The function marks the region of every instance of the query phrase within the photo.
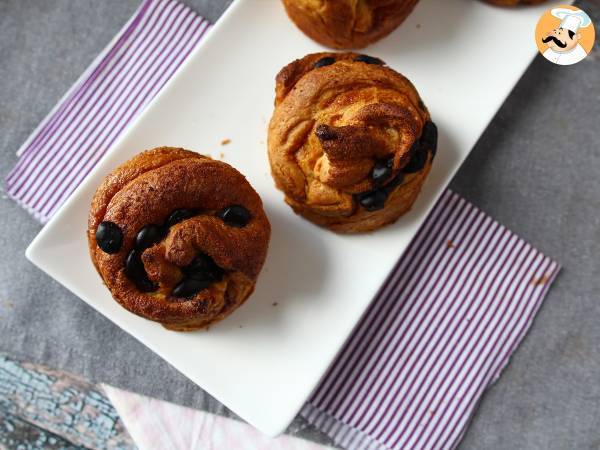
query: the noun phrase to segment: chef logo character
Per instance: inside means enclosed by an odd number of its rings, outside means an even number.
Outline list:
[[[557,65],[569,65],[574,64],[584,59],[592,48],[595,33],[590,17],[583,11],[574,7],[566,6],[551,9],[541,18],[536,31],[536,38],[539,50],[546,59]]]

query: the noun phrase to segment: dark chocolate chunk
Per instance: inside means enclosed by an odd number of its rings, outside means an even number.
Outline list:
[[[137,287],[141,292],[151,292],[156,290],[159,287],[149,279],[145,270],[141,257],[141,251],[134,249],[128,255],[125,261],[125,274]]]
[[[404,181],[404,174],[400,171],[397,175],[384,186],[381,189],[388,195],[398,186]]]
[[[433,156],[435,156],[437,150],[438,132],[437,126],[433,122],[429,121],[424,125],[420,141],[420,145],[426,150],[431,151]]]
[[[192,217],[198,214],[198,210],[189,208],[184,208],[175,210],[171,213],[166,221],[165,226],[168,228],[176,224]]]
[[[327,125],[321,124],[322,125],[318,125],[315,132],[317,136],[320,140],[325,141],[333,140],[337,138],[337,134],[335,132],[331,127]]]
[[[225,271],[219,267],[212,259],[211,257],[203,253],[199,253],[190,264],[182,268],[182,272],[186,275],[186,277],[213,282],[222,280]]]
[[[423,147],[419,145],[416,150],[413,154],[408,164],[401,169],[403,173],[414,173],[422,170],[425,165],[427,161],[428,155],[428,151]]]
[[[381,186],[384,182],[388,180],[392,173],[392,169],[393,159],[392,164],[388,163],[391,161],[377,161],[374,166],[372,170],[371,176],[376,186]]]
[[[336,62],[335,58],[333,57],[323,57],[314,63],[313,68],[318,68],[330,65]]]
[[[150,224],[143,227],[138,233],[136,237],[136,248],[139,250],[143,250],[150,247],[158,242],[164,237],[165,231],[161,225]]]
[[[201,291],[209,287],[211,283],[209,280],[201,280],[193,278],[184,278],[181,282],[176,285],[171,294],[172,296],[181,298],[192,297]]]
[[[102,221],[98,227],[95,236],[97,244],[100,248],[100,249],[106,253],[113,254],[119,251],[123,242],[123,234],[119,226],[112,222],[108,221]]]
[[[356,199],[361,206],[368,211],[375,211],[383,208],[387,199],[387,195],[383,190],[377,189],[375,190],[359,194],[356,195]]]
[[[251,219],[251,215],[249,211],[242,206],[238,205],[233,205],[223,209],[217,213],[217,216],[223,220],[227,225],[235,227],[241,228],[248,224]]]
[[[360,55],[356,57],[355,56],[354,61],[361,62],[363,62],[367,64],[379,65],[383,65],[385,64],[381,59],[367,55]]]

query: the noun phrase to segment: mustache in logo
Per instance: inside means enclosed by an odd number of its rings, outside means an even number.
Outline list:
[[[551,41],[553,41],[557,46],[561,48],[564,48],[568,45],[557,38],[554,36],[547,36],[547,37],[542,39],[543,44],[544,43],[547,43]]]

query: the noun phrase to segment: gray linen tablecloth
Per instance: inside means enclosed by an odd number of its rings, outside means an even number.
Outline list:
[[[537,57],[489,126],[451,187],[565,266],[549,294],[531,330],[499,382],[488,391],[460,449],[600,449],[600,236],[600,48],[576,67],[557,67]],[[186,405],[226,413],[225,409],[150,351],[26,261],[24,251],[41,226],[4,195],[0,201],[0,352],[80,374],[84,377]],[[140,0],[0,0],[0,176],[4,177],[16,162],[15,150],[136,9]],[[214,22],[230,2],[216,0],[186,0],[202,15]],[[588,0],[579,3],[599,25],[600,1]]]

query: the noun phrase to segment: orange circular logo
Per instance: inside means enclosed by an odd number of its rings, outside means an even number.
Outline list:
[[[550,9],[543,14],[538,22],[535,33],[536,44],[541,54],[549,61],[558,65],[572,65],[584,59],[592,50],[595,38],[594,26],[589,16],[582,10],[576,7],[568,5],[562,5]]]

